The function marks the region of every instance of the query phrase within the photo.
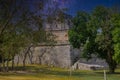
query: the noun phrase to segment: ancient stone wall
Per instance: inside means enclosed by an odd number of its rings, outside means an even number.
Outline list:
[[[91,58],[93,59],[87,60],[84,58],[82,58],[81,50],[80,49],[76,49],[72,48],[69,44],[57,44],[54,46],[40,45],[34,48],[31,48],[32,52],[32,54],[30,51],[28,55],[27,53],[27,57],[25,61],[26,64],[38,64],[52,66],[64,68],[68,68],[72,67],[74,69],[90,70],[96,69],[100,69],[104,67],[107,68],[108,66],[106,62],[105,61],[105,60],[100,59],[96,57]],[[24,53],[22,53],[18,55],[15,58],[15,63],[17,64],[19,61],[19,64],[22,64],[24,59]]]
[[[68,45],[56,45],[58,46],[51,47],[47,46],[49,47],[44,46],[36,47],[35,49],[34,56],[37,56],[35,57],[34,57],[33,61],[36,61],[33,63],[37,63],[36,62],[41,64],[45,64],[51,66],[55,66],[65,68],[65,67],[69,67],[71,63],[70,54],[70,46]],[[44,52],[42,56],[41,55],[42,50],[44,50]],[[36,58],[37,57],[39,58]]]
[[[80,49],[76,49],[72,48],[68,41],[68,29],[71,27],[66,23],[56,23],[52,24],[46,24],[45,27],[46,31],[51,32],[56,36],[55,40],[58,42],[53,46],[48,45],[44,44],[41,45],[41,44],[33,48],[34,47],[32,47],[30,52],[27,55],[25,62],[27,64],[39,64],[58,67],[64,68],[68,68],[72,66],[76,69],[81,69],[81,68],[85,69],[89,69],[92,67],[88,65],[91,64],[93,64],[98,63],[96,64],[100,65],[106,61],[99,60],[98,58],[94,58],[88,61],[86,59],[82,58],[81,59],[82,55],[81,52],[83,51]],[[16,55],[14,60],[15,60],[16,65],[17,63],[22,64],[25,57],[25,54],[23,53]],[[106,65],[106,64],[107,63],[103,64]]]
[[[75,60],[76,62],[78,58],[78,54],[80,54],[79,50],[73,49],[69,43],[68,40],[68,30],[70,27],[70,26],[67,22],[63,23],[58,23],[54,22],[53,24],[49,24],[47,23],[43,26],[45,26],[45,30],[52,33],[52,34],[56,36],[56,38],[54,40],[58,42],[54,45],[54,47],[46,45],[41,45],[41,44],[35,47],[36,48],[31,48],[32,50],[33,51],[28,53],[30,54],[27,54],[27,57],[25,62],[27,63],[25,64],[31,64],[29,63],[36,64],[36,63],[39,64],[53,66],[65,68],[67,68],[74,64]],[[24,55],[26,54],[22,53],[18,55],[15,58],[15,62],[18,63],[18,61],[21,65],[24,59]]]
[[[39,46],[35,47],[32,53],[33,54],[29,53],[28,55],[25,62],[27,63],[25,64],[32,64],[30,63],[35,64],[40,64],[45,65],[58,67],[65,68],[69,68],[71,66],[78,55],[76,55],[73,53],[71,53],[71,46],[68,44],[60,44],[62,45],[57,45],[53,47],[49,46]],[[15,62],[16,64],[19,60],[19,64],[22,64],[24,58],[24,54],[23,53],[18,55],[15,57]]]

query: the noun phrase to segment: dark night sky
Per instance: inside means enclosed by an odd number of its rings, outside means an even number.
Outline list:
[[[87,11],[89,12],[93,10],[95,7],[100,5],[108,7],[119,6],[120,8],[120,0],[68,0],[68,2],[63,5],[67,5],[67,6],[69,9],[68,13],[72,14],[70,15],[75,15],[75,14],[78,10]],[[61,1],[66,1],[64,0],[63,0]],[[60,1],[62,0],[58,0]]]

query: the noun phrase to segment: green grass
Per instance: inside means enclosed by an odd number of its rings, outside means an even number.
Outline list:
[[[15,72],[10,72],[12,71],[4,73],[2,71],[0,74],[0,80],[104,80],[103,77],[103,70],[95,71],[90,71],[80,70],[72,71],[72,75],[70,77],[70,73],[68,69],[52,68],[46,66],[32,65],[33,66],[29,65],[31,66],[27,66],[25,71],[19,71],[19,69],[23,68],[21,67],[17,68],[17,71]],[[111,74],[107,73],[107,80],[120,80],[120,69],[117,69],[117,73],[115,74]]]

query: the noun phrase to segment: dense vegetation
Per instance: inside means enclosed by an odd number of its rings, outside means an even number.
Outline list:
[[[59,4],[58,4],[54,2],[54,4],[48,0],[41,0],[35,1],[33,0],[32,2],[28,0],[0,0],[0,64],[1,68],[0,69],[3,71],[8,71],[10,66],[8,65],[11,64],[12,64],[11,68],[14,69],[14,57],[18,54],[22,52],[24,55],[23,66],[25,66],[25,62],[27,54],[29,53],[32,47],[37,46],[37,44],[44,43],[46,43],[50,45],[54,44],[55,41],[53,40],[54,36],[52,33],[45,31],[45,30],[43,26],[45,21],[49,23],[53,23],[50,21],[56,20],[55,16],[56,16],[57,13],[60,17],[61,15],[61,19],[58,18],[56,19],[63,20],[62,11],[62,9],[59,9]]]
[[[74,17],[73,22],[73,26],[69,32],[69,40],[71,44],[72,44],[74,48],[82,48],[83,50],[83,56],[89,59],[93,56],[90,56],[93,54],[100,58],[105,59],[108,64],[110,72],[113,74],[117,66],[120,62],[120,10],[117,8],[107,8],[102,6],[98,6],[91,12],[93,13],[82,12],[78,12],[78,14]]]

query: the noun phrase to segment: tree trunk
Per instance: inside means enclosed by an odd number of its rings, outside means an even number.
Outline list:
[[[12,70],[14,70],[14,56],[12,56]]]
[[[33,52],[30,50],[28,54],[29,58],[31,64],[33,64],[32,57],[33,59]]]
[[[117,66],[117,64],[116,63],[113,59],[111,63],[108,63],[109,67],[109,72],[111,73],[115,73],[115,70]]]
[[[19,56],[18,54],[17,66],[18,68],[19,62]]]
[[[9,51],[8,56],[6,66],[6,70],[8,73],[9,69],[9,63],[10,57],[10,53]]]
[[[2,71],[5,71],[5,64],[4,57],[2,57]]]
[[[26,52],[24,56],[23,63],[23,65],[24,69],[26,65],[25,61],[26,63],[26,59],[28,52]]]
[[[42,58],[45,53],[46,53],[47,49],[46,48],[41,50],[41,54],[39,56],[39,64],[42,64]]]
[[[26,63],[27,54],[29,53],[30,49],[32,46],[31,44],[26,50],[24,54],[23,64],[23,68],[25,68],[26,64],[25,61]]]
[[[7,73],[9,70],[9,60],[7,60],[6,69]]]
[[[1,62],[0,64],[0,73],[2,71]]]
[[[107,62],[109,67],[109,72],[111,73],[115,73],[115,68],[116,70],[117,65],[116,61],[113,59],[112,54],[114,53],[111,53],[111,50],[108,50]]]

